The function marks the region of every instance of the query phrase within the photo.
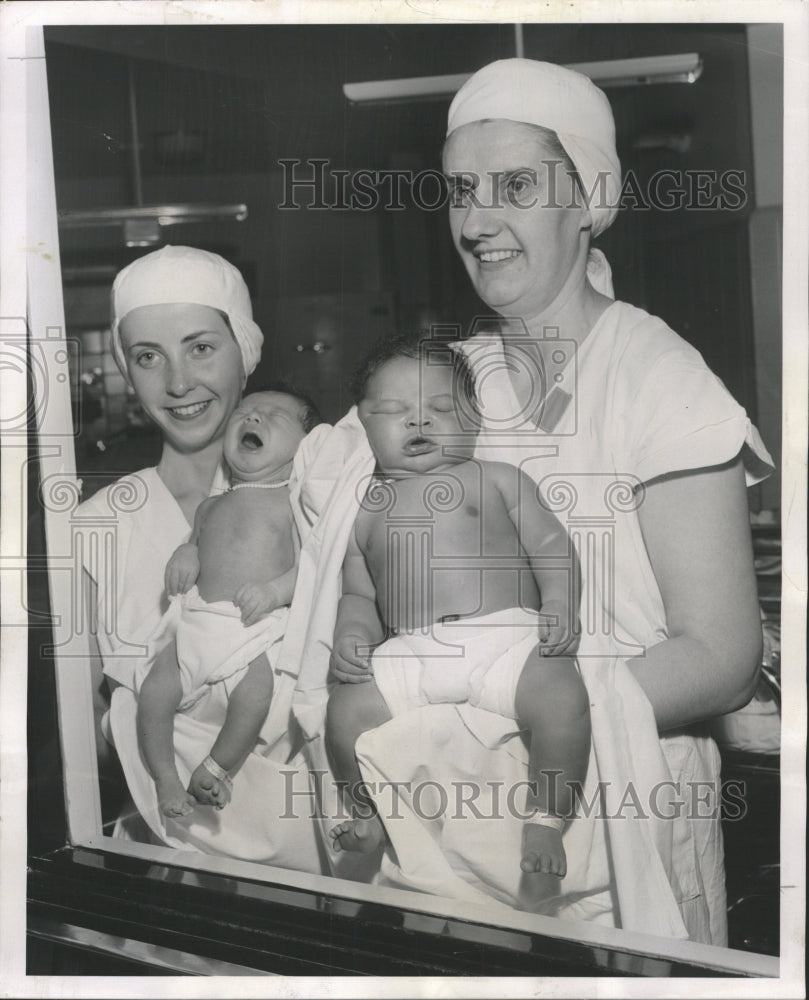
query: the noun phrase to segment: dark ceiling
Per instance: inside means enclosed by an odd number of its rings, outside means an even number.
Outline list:
[[[430,25],[250,25],[175,27],[63,27],[46,29],[56,171],[59,178],[117,176],[128,170],[130,144],[127,75],[130,63],[135,73],[143,177],[166,173],[219,175],[277,170],[279,159],[323,157],[339,168],[383,168],[403,154],[435,167],[444,134],[447,101],[372,108],[350,106],[342,94],[343,82],[471,71],[491,60],[514,55],[513,25]],[[639,135],[661,131],[689,131],[698,141],[699,166],[721,169],[728,154],[739,167],[737,150],[749,131],[746,102],[733,101],[734,89],[746,86],[744,26],[730,25],[532,25],[524,26],[525,55],[560,62],[577,62],[698,50],[706,62],[703,77],[697,86],[651,86],[609,91],[615,112],[622,160],[629,156]],[[179,131],[196,134],[197,145],[169,156],[161,146]]]
[[[439,168],[448,100],[369,108],[349,105],[341,90],[345,82],[467,72],[516,53],[513,24],[354,25],[111,26],[46,28],[46,49],[58,207],[60,211],[135,204],[127,76],[135,81],[144,200],[244,202],[250,206],[247,221],[188,225],[163,232],[162,239],[215,249],[243,267],[253,294],[256,317],[268,331],[286,322],[277,303],[298,296],[390,296],[400,321],[425,306],[461,320],[481,308],[451,247],[444,212],[282,212],[284,196],[280,159],[324,159],[333,171]],[[750,323],[746,218],[754,203],[747,32],[744,24],[673,24],[524,24],[526,57],[573,63],[697,51],[705,70],[695,85],[659,84],[609,89],[622,168],[644,181],[659,171],[739,171],[749,197],[738,211],[626,210],[598,242],[611,261],[617,295],[662,316],[696,345],[747,406],[754,397],[740,347]],[[108,275],[143,250],[126,247],[118,229],[62,230],[59,252],[79,283],[101,266]]]

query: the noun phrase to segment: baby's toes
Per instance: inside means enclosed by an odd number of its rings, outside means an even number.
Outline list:
[[[189,795],[185,795],[175,803],[175,811],[173,815],[177,818],[182,818],[191,814],[194,808],[195,803],[193,797]]]
[[[216,800],[215,789],[212,781],[204,782],[201,780],[192,785],[190,790],[195,799],[202,804],[211,805],[216,805]]]
[[[192,807],[188,805],[185,796],[166,800],[162,805],[162,811],[167,817],[174,818],[180,818],[190,813]]]
[[[218,809],[223,809],[229,800],[225,786],[218,780],[214,780],[214,784],[210,791],[210,802]]]
[[[520,866],[522,871],[528,873],[533,873],[539,871],[539,855],[534,852],[528,852],[522,857]]]
[[[217,779],[216,779],[206,771],[198,778],[198,785],[204,792],[211,793],[216,787],[218,783]]]

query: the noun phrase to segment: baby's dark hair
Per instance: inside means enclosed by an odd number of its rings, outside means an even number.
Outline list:
[[[467,358],[461,351],[453,349],[448,341],[434,338],[428,330],[421,329],[402,333],[380,340],[365,357],[353,376],[350,385],[354,400],[357,404],[364,399],[368,383],[373,375],[387,363],[398,358],[409,358],[419,360],[433,359],[434,363],[452,365],[453,387],[456,395],[462,395],[475,414],[479,413],[475,387],[475,377]]]
[[[273,392],[282,393],[295,399],[302,405],[301,422],[302,428],[307,434],[317,426],[324,422],[319,410],[311,397],[298,386],[293,380],[285,378],[258,381],[254,383],[249,380],[243,395],[267,392]]]

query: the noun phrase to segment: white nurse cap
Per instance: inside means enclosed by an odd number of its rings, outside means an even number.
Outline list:
[[[132,310],[141,306],[186,303],[208,306],[226,314],[241,354],[245,378],[254,370],[260,358],[263,336],[252,316],[252,308],[248,289],[239,270],[219,255],[195,248],[182,246],[166,246],[134,261],[118,273],[112,286],[112,353],[124,377],[129,378],[121,343],[120,322]]]

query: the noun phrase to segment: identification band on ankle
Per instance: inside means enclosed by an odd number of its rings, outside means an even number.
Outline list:
[[[216,763],[216,762],[209,754],[202,762],[202,766],[214,777],[221,781],[224,781],[228,786],[232,785],[232,780],[226,770]]]
[[[561,833],[565,825],[565,818],[553,814],[547,813],[536,807],[528,816],[524,822],[534,825],[546,826],[555,829]]]

